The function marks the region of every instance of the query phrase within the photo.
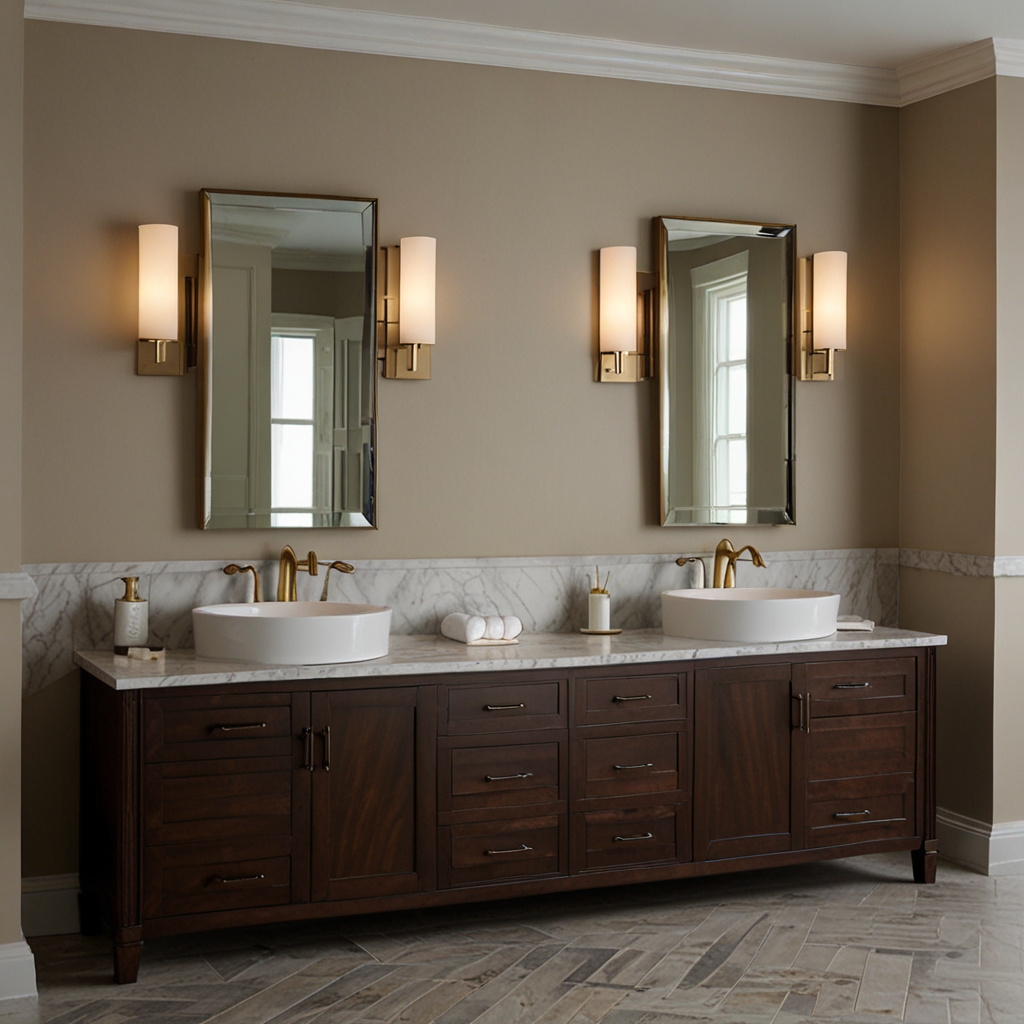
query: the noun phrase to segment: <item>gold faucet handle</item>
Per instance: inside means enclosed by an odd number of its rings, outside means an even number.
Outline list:
[[[261,582],[258,571],[253,565],[239,565],[234,562],[224,567],[223,572],[228,575],[233,575],[239,573],[252,573],[254,585],[253,596],[253,601],[258,603],[262,602],[262,593]]]
[[[331,569],[350,574],[355,572],[355,567],[348,563],[339,560],[335,560],[328,563],[323,563],[326,565],[325,580],[320,599],[321,602],[326,602],[328,598],[330,575]]]
[[[310,576],[314,576],[318,575],[319,559],[314,551],[309,551],[306,559],[297,562],[297,568],[307,570]]]

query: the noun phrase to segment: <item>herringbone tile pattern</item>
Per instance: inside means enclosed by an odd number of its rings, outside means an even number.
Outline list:
[[[942,862],[937,886],[913,885],[907,855],[863,858],[710,879],[648,885],[482,905],[181,937],[146,943],[138,985],[117,987],[110,982],[109,942],[70,936],[33,940],[41,986],[38,1003],[8,1004],[0,1024],[382,1024],[693,1024],[781,1024],[904,1021],[925,1024],[1020,1024],[1024,1021],[1024,878],[987,879]]]

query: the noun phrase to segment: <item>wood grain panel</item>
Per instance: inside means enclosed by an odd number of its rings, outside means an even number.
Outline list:
[[[794,682],[798,690],[810,696],[810,717],[824,717],[913,711],[916,707],[916,658],[902,657],[814,663],[798,666],[801,676],[794,676]]]
[[[807,749],[807,777],[809,781],[914,771],[916,755],[916,715],[912,712],[894,714],[815,719],[806,737]]]
[[[442,698],[446,703],[442,710],[449,735],[482,734],[512,730],[521,731],[550,728],[565,728],[567,724],[566,696],[567,692],[567,679],[527,681],[504,684],[494,683],[482,685],[451,685],[440,690]]]
[[[575,725],[586,726],[685,719],[687,715],[687,673],[655,675],[630,675],[589,678],[578,678],[574,681],[575,695]]]

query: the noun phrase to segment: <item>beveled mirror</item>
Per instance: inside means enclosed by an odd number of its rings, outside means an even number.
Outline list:
[[[658,216],[654,221],[659,270],[659,315],[657,357],[662,525],[790,524],[794,522],[793,475],[794,435],[791,353],[794,326],[795,226]]]
[[[377,235],[377,200],[336,197],[204,190],[201,194],[203,231],[202,312],[199,345],[199,523],[201,528],[375,527],[376,343],[375,287]]]

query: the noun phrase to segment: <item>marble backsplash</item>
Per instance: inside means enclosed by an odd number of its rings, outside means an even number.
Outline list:
[[[393,634],[435,634],[444,615],[456,610],[519,615],[529,632],[570,632],[586,625],[587,596],[595,562],[610,573],[612,626],[628,629],[661,626],[660,592],[688,585],[691,569],[676,566],[676,555],[641,555],[361,561],[354,575],[331,574],[330,600],[386,605],[393,607]],[[138,575],[140,594],[150,601],[150,641],[171,648],[192,647],[192,607],[249,600],[252,584],[250,575],[225,577],[222,562],[65,563],[23,566],[38,587],[38,595],[23,602],[23,684],[26,693],[35,692],[73,671],[73,650],[104,650],[112,647],[113,601],[123,591],[118,576]],[[738,565],[738,585],[819,589],[842,593],[841,614],[859,614],[883,625],[896,625],[898,597],[898,552],[894,548],[763,553],[768,567],[761,570],[744,561]],[[299,573],[299,600],[318,600],[323,583],[323,573],[315,578]],[[277,562],[257,562],[266,595],[272,596],[276,585]],[[711,556],[698,552],[710,571]]]

